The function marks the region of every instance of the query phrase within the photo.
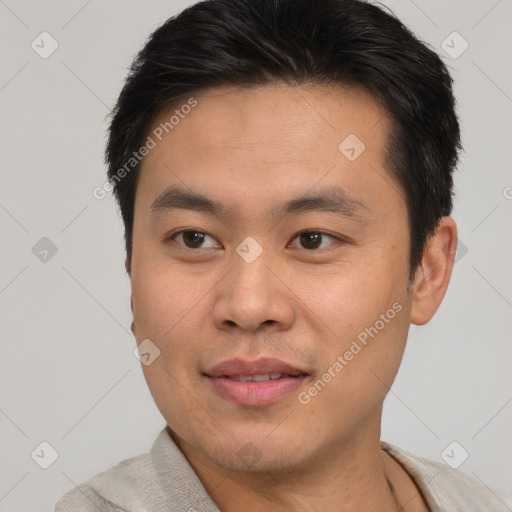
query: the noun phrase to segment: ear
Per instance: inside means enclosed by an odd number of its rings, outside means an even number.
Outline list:
[[[132,320],[131,326],[131,330],[133,334],[135,337],[136,339],[136,329],[134,320]],[[132,318],[133,316],[133,300],[134,299],[130,298],[130,305],[132,313]]]
[[[412,286],[412,298],[411,323],[422,326],[430,320],[438,308],[446,292],[452,272],[457,246],[457,227],[453,217],[443,217],[439,223],[435,233],[429,240],[420,264],[416,272]]]
[[[131,262],[130,258],[127,257],[125,261],[125,268],[129,276],[131,277]],[[135,321],[134,323],[133,319],[131,325],[131,330],[134,336],[136,337]],[[130,306],[132,313],[132,318],[133,316],[133,299],[134,298],[130,297]]]

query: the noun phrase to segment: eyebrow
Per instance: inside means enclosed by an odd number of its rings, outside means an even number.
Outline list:
[[[281,219],[287,215],[292,214],[296,215],[308,212],[331,212],[343,217],[347,217],[356,219],[367,216],[370,211],[368,207],[361,201],[348,195],[340,186],[331,186],[316,191],[313,193],[309,192],[272,207],[267,212],[270,217],[276,219]],[[228,217],[237,214],[234,210],[202,194],[188,190],[176,185],[168,188],[155,199],[150,208],[151,214],[155,216],[170,212],[176,209],[182,209],[211,214],[220,217]]]

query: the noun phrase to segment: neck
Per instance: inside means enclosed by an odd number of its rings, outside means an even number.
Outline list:
[[[380,415],[377,421],[373,421],[348,438],[317,452],[308,460],[303,461],[300,467],[253,472],[235,472],[227,470],[204,456],[201,452],[173,434],[176,441],[182,450],[215,503],[222,512],[232,512],[242,510],[249,512],[289,512],[309,510],[321,510],[325,512],[334,512],[360,510],[371,512],[394,512],[398,509],[386,478],[386,472],[380,445]]]

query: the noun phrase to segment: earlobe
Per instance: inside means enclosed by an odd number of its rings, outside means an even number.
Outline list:
[[[457,227],[453,217],[443,217],[440,222],[435,233],[429,240],[423,255],[421,263],[416,272],[411,292],[412,296],[411,323],[422,326],[430,320],[438,308],[446,292],[451,276],[455,257],[457,242]]]
[[[134,320],[132,320],[131,327],[131,331],[136,338],[136,329]],[[132,313],[132,317],[134,313],[133,301],[133,298],[131,296],[130,301],[130,306]]]
[[[131,278],[131,260],[128,256],[125,261],[125,267],[126,271]],[[131,331],[136,338],[135,326],[135,322],[133,321],[132,321],[131,326]],[[134,298],[130,297],[130,306],[132,313],[132,317],[134,312],[133,303],[133,299]]]

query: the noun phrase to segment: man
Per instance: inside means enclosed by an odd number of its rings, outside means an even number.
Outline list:
[[[148,386],[167,424],[148,454],[129,459],[74,489],[57,504],[56,511],[345,511],[498,511],[507,509],[492,493],[470,477],[380,441],[382,405],[400,365],[410,324],[428,323],[442,301],[451,276],[458,232],[452,217],[452,176],[460,143],[450,78],[440,58],[418,41],[398,20],[375,6],[354,0],[209,0],[190,7],[158,28],[136,59],[113,113],[107,150],[108,173],[124,219],[127,251],[126,268],[132,283],[133,332],[136,338]]]

